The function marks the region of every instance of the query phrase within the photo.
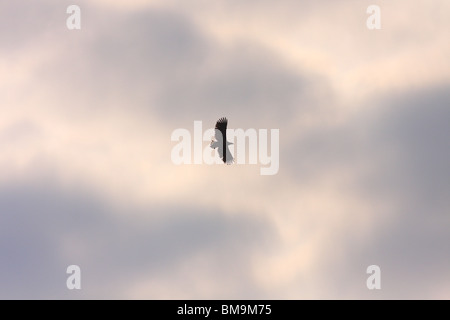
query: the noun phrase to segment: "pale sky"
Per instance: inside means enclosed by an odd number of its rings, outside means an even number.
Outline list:
[[[97,299],[450,299],[450,121],[450,2],[446,0],[357,0],[327,1],[207,0],[62,1],[0,1],[0,299],[28,298]],[[260,176],[260,165],[173,165],[171,133],[178,128],[192,129],[196,120],[212,128],[216,120],[226,115],[230,128],[280,129],[280,167],[277,176]],[[80,265],[82,290],[69,291],[66,287],[68,265]],[[67,9],[72,3],[81,7],[81,30],[66,29]],[[366,8],[374,3],[381,8],[381,30],[368,30]],[[381,290],[368,290],[366,268],[372,264],[381,267]]]

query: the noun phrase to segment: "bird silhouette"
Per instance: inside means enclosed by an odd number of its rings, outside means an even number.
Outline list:
[[[223,162],[229,165],[233,163],[234,159],[228,147],[228,145],[234,144],[227,141],[227,137],[226,133],[228,120],[224,116],[216,122],[215,129],[215,140],[212,140],[210,147],[214,149],[218,149],[219,155]]]

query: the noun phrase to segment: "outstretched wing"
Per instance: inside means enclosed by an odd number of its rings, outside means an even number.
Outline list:
[[[222,159],[225,163],[229,165],[233,163],[234,161],[234,159],[230,151],[228,146],[226,146],[226,158],[222,158]]]
[[[219,155],[223,162],[227,164],[232,164],[234,160],[234,159],[228,147],[227,142],[226,133],[228,120],[224,117],[222,117],[216,122],[215,131],[215,139],[217,140],[218,150]]]
[[[227,118],[223,117],[224,118],[220,118],[216,123],[215,130],[215,139],[221,143],[223,143],[223,141],[226,141],[226,133],[227,125],[228,121]]]
[[[222,160],[224,163],[228,164],[228,165],[233,163],[234,161],[233,155],[231,153],[227,145],[225,148],[225,153],[224,155],[224,150],[223,145],[220,145],[217,149],[219,156]],[[223,156],[225,155],[225,157]]]

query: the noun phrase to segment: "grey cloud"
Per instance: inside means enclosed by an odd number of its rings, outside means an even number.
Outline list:
[[[56,11],[44,1],[40,2],[38,6],[35,1],[2,1],[0,4],[0,46],[3,52],[11,50],[13,51],[21,49],[23,50],[26,45],[36,40],[45,32],[51,30],[54,26]],[[64,18],[65,7],[60,17]]]
[[[51,187],[40,188],[20,185],[1,189],[0,196],[1,255],[0,270],[0,296],[5,299],[18,298],[119,298],[128,286],[140,279],[150,276],[168,276],[169,270],[176,270],[183,261],[188,261],[193,256],[201,254],[211,259],[211,265],[206,265],[204,269],[213,268],[218,275],[229,278],[239,290],[235,293],[244,296],[258,293],[257,285],[250,280],[250,259],[253,254],[267,249],[276,237],[274,231],[265,220],[244,215],[230,217],[221,212],[206,212],[199,208],[156,207],[141,209],[130,209],[128,213],[113,209],[85,192],[65,193]],[[69,291],[65,288],[66,266],[78,263],[82,268],[83,290],[78,293]],[[62,251],[67,241],[75,241],[76,246],[83,254]],[[135,213],[141,211],[148,218],[137,218]],[[196,270],[191,270],[191,276],[202,277]],[[222,266],[217,268],[217,261]]]
[[[385,187],[396,198],[404,203],[408,202],[412,210],[431,211],[446,214],[449,207],[448,195],[450,191],[450,143],[448,138],[450,134],[450,96],[448,84],[440,87],[425,89],[418,92],[407,92],[400,96],[396,95],[391,101],[382,100],[386,106],[385,113],[379,118],[380,130],[378,136],[380,140],[397,151],[392,168],[385,168],[384,176],[388,179]]]
[[[289,171],[299,177],[315,177],[330,170],[346,169],[365,162],[371,164],[376,173],[369,177],[356,177],[361,184],[361,179],[369,179],[364,182],[364,187],[371,192],[381,192],[403,201],[405,197],[413,196],[411,200],[421,202],[420,197],[429,197],[429,203],[433,202],[433,198],[439,197],[438,201],[443,201],[449,187],[449,170],[450,146],[447,138],[450,132],[448,105],[450,101],[447,86],[413,92],[407,91],[400,93],[388,95],[368,103],[366,113],[361,105],[362,110],[341,124],[328,126],[317,126],[305,131],[290,145],[283,145],[282,155]]]
[[[395,149],[391,165],[379,168],[369,190],[380,196],[380,201],[388,201],[394,204],[392,215],[398,216],[387,230],[382,230],[371,244],[359,258],[366,260],[379,261],[386,271],[386,293],[387,297],[432,298],[439,297],[434,289],[446,287],[450,284],[448,280],[450,265],[450,217],[449,213],[450,175],[450,144],[448,138],[450,134],[450,96],[448,84],[437,87],[428,88],[413,92],[405,92],[381,100],[386,107],[378,122],[380,129],[377,137],[391,149]]]
[[[210,56],[213,66],[203,65],[193,74],[182,81],[169,82],[159,99],[158,106],[167,119],[175,110],[179,116],[188,119],[193,117],[201,119],[207,115],[227,115],[231,118],[238,118],[245,119],[253,124],[265,120],[265,123],[273,123],[275,127],[279,127],[282,122],[289,119],[298,112],[311,108],[311,98],[308,94],[308,89],[315,84],[312,78],[303,77],[290,70],[277,56],[272,54],[266,48],[248,43],[240,43],[225,53],[218,47]]]
[[[322,106],[322,99],[317,94],[318,88],[323,94],[330,91],[327,81],[318,75],[302,74],[293,70],[276,53],[261,45],[246,40],[226,48],[200,29],[189,17],[168,10],[156,9],[147,9],[123,15],[117,12],[110,12],[108,27],[93,26],[92,36],[81,37],[80,35],[66,34],[60,44],[61,55],[40,68],[38,75],[52,90],[52,94],[64,104],[70,95],[72,103],[79,109],[106,110],[113,108],[114,104],[133,112],[147,112],[155,114],[168,123],[184,123],[199,119],[215,119],[220,116],[247,120],[252,126],[263,125],[278,128],[284,125],[297,114],[314,112]],[[105,13],[91,9],[90,20],[102,19]]]
[[[83,4],[83,21],[88,27],[77,33],[65,30],[65,3],[60,5],[31,1],[0,3],[0,47],[7,53],[37,48],[41,40],[54,43],[50,50],[58,55],[38,68],[35,80],[43,91],[42,95],[62,112],[83,111],[100,116],[117,106],[137,115],[155,113],[162,121],[175,127],[192,125],[192,120],[229,116],[230,126],[243,127],[292,128],[289,119],[334,108],[327,81],[317,76],[292,70],[269,48],[250,42],[224,47],[198,28],[188,16],[169,10],[154,9],[124,13]],[[310,129],[303,128],[290,145],[281,136],[280,175],[276,177],[282,186],[286,175],[304,185],[340,170],[351,176],[339,186],[373,208],[376,231],[361,242],[356,242],[351,234],[337,234],[334,244],[343,252],[343,259],[327,259],[320,267],[327,282],[323,297],[431,297],[439,286],[448,286],[449,254],[449,198],[450,184],[449,111],[450,99],[448,86],[423,90],[414,89],[372,100],[369,113],[364,107],[344,124],[331,125],[327,122]],[[277,241],[273,230],[264,219],[250,218],[244,214],[235,219],[221,212],[206,212],[195,207],[184,209],[173,206],[142,209],[152,217],[147,220],[126,219],[126,212],[111,208],[93,195],[60,191],[58,186],[48,186],[23,185],[4,187],[0,192],[0,298],[68,297],[119,297],[121,290],[132,280],[150,275],[164,276],[195,254],[201,254],[222,265],[213,270],[239,287],[234,297],[258,297],[259,287],[251,280],[248,256]],[[65,266],[78,262],[83,268],[86,287],[79,295],[68,293],[65,287]],[[32,124],[18,123],[1,131],[0,141],[19,140],[39,134],[39,128]],[[381,293],[367,292],[365,268],[370,264],[380,264],[383,274],[383,289]],[[60,252],[68,238],[83,254],[73,253],[80,262],[70,260],[71,253]],[[378,202],[392,208],[389,212],[375,212]]]
[[[448,271],[450,267],[450,220],[448,195],[450,191],[450,147],[448,138],[450,134],[450,94],[447,85],[423,89],[386,94],[382,98],[372,99],[371,112],[361,112],[344,125],[326,129],[312,130],[297,141],[292,151],[283,150],[301,156],[287,162],[287,171],[306,184],[316,178],[324,177],[336,170],[349,173],[350,177],[341,183],[340,189],[350,191],[353,196],[364,200],[374,216],[370,217],[374,228],[373,234],[363,241],[355,242],[351,232],[340,238],[340,248],[346,253],[343,261],[327,261],[322,267],[324,276],[331,285],[325,297],[372,298],[439,298],[436,288],[448,287]],[[370,264],[378,264],[382,269],[382,292],[369,291],[365,286],[366,269]],[[375,208],[390,208],[379,212]],[[329,266],[334,264],[334,270],[330,272]],[[359,167],[367,168],[361,171]]]
[[[334,268],[331,272],[327,266],[322,267],[324,276],[331,285],[326,295],[333,297],[365,299],[449,299],[448,290],[444,297],[445,289],[450,285],[449,278],[450,259],[449,250],[450,236],[448,229],[450,222],[449,217],[437,217],[427,212],[415,211],[408,211],[400,206],[391,212],[393,219],[387,224],[375,224],[375,231],[371,238],[359,243],[355,243],[349,240],[342,245],[346,258],[340,261],[335,261]],[[381,267],[381,291],[371,291],[366,288],[366,280],[369,276],[366,272],[366,268],[374,264]],[[330,265],[334,261],[328,261]]]

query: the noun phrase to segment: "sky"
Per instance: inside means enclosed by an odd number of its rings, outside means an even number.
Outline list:
[[[0,299],[450,299],[450,59],[450,2],[446,0],[342,0],[338,1],[264,0],[175,0],[0,1]],[[279,172],[275,175],[260,175],[260,165],[175,165],[171,158],[171,132],[182,127],[193,132],[194,121],[202,121],[203,129],[212,128],[219,117],[228,117],[228,128],[279,129]],[[73,3],[81,8],[81,30],[68,30],[66,8]],[[381,10],[381,30],[369,30],[366,25],[368,6],[377,4]],[[81,290],[68,290],[66,268],[77,264],[81,270]],[[367,266],[380,266],[381,290],[367,289]]]

